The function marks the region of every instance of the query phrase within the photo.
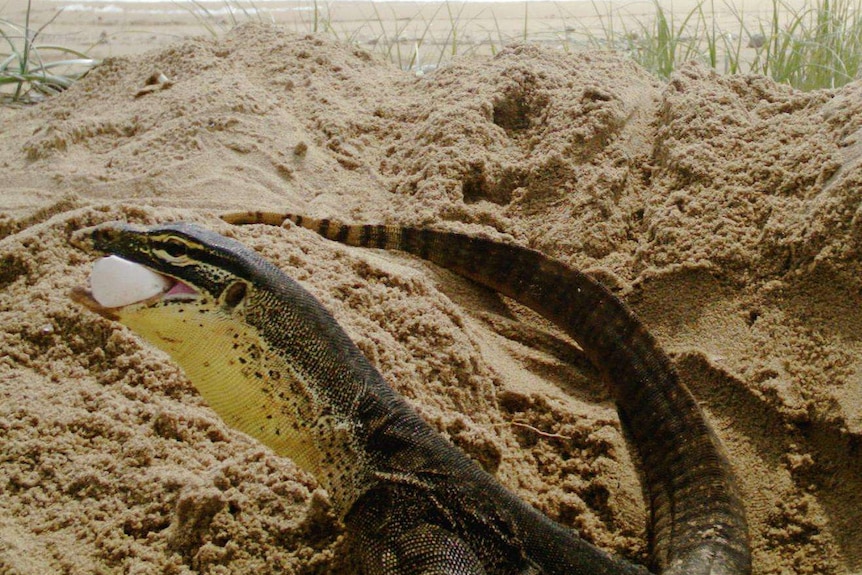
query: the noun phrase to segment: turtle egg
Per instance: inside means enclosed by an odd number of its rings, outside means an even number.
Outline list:
[[[90,277],[91,296],[101,305],[108,308],[120,307],[144,300],[163,292],[170,287],[172,281],[136,263],[112,255],[99,260],[94,264]]]

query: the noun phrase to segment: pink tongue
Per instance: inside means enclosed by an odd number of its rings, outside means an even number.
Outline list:
[[[163,295],[167,296],[185,294],[194,294],[198,292],[194,289],[182,282],[178,281]]]

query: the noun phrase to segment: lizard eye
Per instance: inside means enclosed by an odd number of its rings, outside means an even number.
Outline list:
[[[163,247],[164,251],[172,258],[181,258],[187,254],[188,245],[177,239],[169,239],[164,242]]]

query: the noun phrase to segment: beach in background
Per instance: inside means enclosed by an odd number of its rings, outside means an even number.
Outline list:
[[[97,58],[134,54],[194,36],[218,34],[246,21],[274,22],[298,33],[323,32],[382,54],[406,68],[434,67],[455,54],[492,55],[510,43],[526,42],[572,52],[587,47],[624,48],[625,41],[636,41],[655,18],[657,4],[651,1],[623,1],[437,2],[370,2],[366,1],[302,2],[275,0],[262,2],[118,1],[38,1],[31,5],[30,26],[35,29],[48,23],[41,35],[43,42],[82,50]],[[773,18],[775,3],[771,0],[751,0],[728,3],[683,0],[658,4],[679,25],[700,4],[714,16],[715,26],[727,39],[753,54],[752,37]],[[20,24],[26,19],[27,0],[9,0],[0,11],[0,17]],[[778,14],[797,11],[806,3],[802,0],[782,2]],[[613,47],[602,41],[610,35],[618,40]]]

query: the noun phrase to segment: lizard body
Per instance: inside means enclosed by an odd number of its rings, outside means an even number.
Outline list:
[[[79,232],[77,238],[100,251],[115,254],[187,285],[196,295],[157,297],[119,308],[103,308],[81,289],[73,297],[97,313],[126,324],[176,360],[212,407],[226,420],[311,471],[328,491],[368,575],[592,574],[621,575],[646,573],[645,569],[601,551],[527,505],[440,436],[394,392],[319,302],[288,276],[239,243],[187,223],[141,228],[121,224],[108,224]],[[580,343],[608,381],[642,460],[652,515],[656,563],[664,574],[744,575],[750,569],[744,516],[726,458],[692,397],[678,381],[669,360],[623,304],[593,280],[534,251],[455,234],[381,226],[342,226],[326,220],[295,219],[326,236],[360,246],[405,249],[519,300],[560,324]],[[276,216],[253,213],[226,219],[235,223],[275,223]]]

